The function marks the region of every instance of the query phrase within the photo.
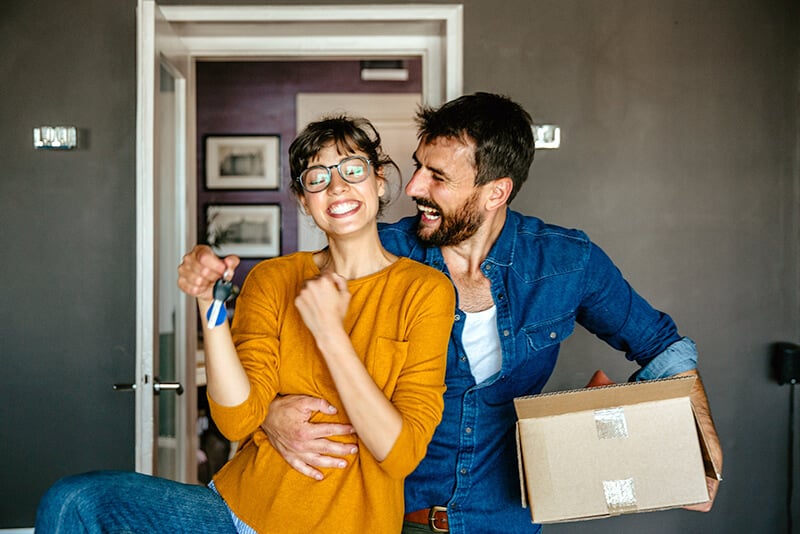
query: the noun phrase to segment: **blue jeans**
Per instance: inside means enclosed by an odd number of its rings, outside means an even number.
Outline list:
[[[68,477],[60,480],[47,491],[40,502],[37,513],[35,530],[36,534],[109,533],[150,533],[155,532],[236,534],[236,530],[228,508],[222,498],[211,489],[204,486],[186,484],[132,472],[110,471],[99,471]]]

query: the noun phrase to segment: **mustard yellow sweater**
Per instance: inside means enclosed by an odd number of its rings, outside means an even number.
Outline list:
[[[325,362],[293,302],[305,280],[320,275],[310,253],[302,252],[262,262],[251,271],[237,300],[232,330],[239,357],[251,381],[250,397],[238,407],[223,407],[209,399],[213,418],[226,438],[241,442],[235,455],[214,478],[215,486],[236,515],[260,533],[334,533],[338,534],[375,533],[399,533],[404,513],[403,480],[420,462],[442,414],[446,355],[455,304],[453,286],[442,273],[404,257],[382,271],[347,283],[352,297],[343,325],[372,378],[403,416],[403,428],[390,454],[381,462],[376,461],[362,444],[357,455],[348,458],[347,468],[323,470],[326,477],[320,482],[297,473],[273,448],[259,426],[267,415],[268,407],[276,395],[303,394],[324,398],[339,409],[336,415],[315,414],[313,421],[350,423]],[[356,436],[341,437],[344,442],[356,442]]]

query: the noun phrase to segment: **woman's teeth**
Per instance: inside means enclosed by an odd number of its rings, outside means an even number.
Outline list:
[[[341,214],[346,213],[355,209],[359,206],[357,202],[347,202],[345,203],[341,203],[334,205],[329,208],[329,212],[332,214],[337,215]]]

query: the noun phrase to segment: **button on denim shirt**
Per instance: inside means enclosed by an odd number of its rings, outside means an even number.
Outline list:
[[[581,231],[557,227],[509,210],[504,228],[480,268],[490,282],[493,299],[497,309],[497,327],[502,350],[502,367],[497,374],[476,385],[461,339],[465,314],[457,307],[454,313],[454,325],[448,349],[443,418],[419,467],[405,480],[406,510],[410,512],[436,505],[447,506],[451,534],[536,533],[541,527],[531,523],[530,511],[521,506],[515,435],[516,413],[512,402],[515,397],[540,393],[553,371],[561,343],[573,332],[576,321],[641,367],[631,378],[641,380],[667,376],[696,368],[696,352],[693,341],[680,337],[672,318],[652,307],[632,289],[606,254]],[[415,236],[415,217],[379,226],[381,241],[389,251],[424,263],[449,274],[439,248],[422,246]]]

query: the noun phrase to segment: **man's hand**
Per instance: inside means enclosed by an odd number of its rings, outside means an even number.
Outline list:
[[[611,379],[601,370],[597,370],[592,376],[588,382],[585,387],[588,388],[596,387],[615,384],[615,382]]]
[[[684,507],[683,508],[690,511],[707,512],[711,511],[719,486],[719,480],[706,476],[706,480],[709,496],[709,501],[706,502]]]
[[[337,412],[336,408],[323,399],[300,395],[290,395],[276,398],[270,405],[267,417],[261,426],[271,443],[288,464],[300,473],[320,481],[325,477],[317,468],[344,468],[348,463],[341,457],[357,453],[357,445],[338,442],[326,439],[331,436],[355,434],[352,425],[329,423],[314,423],[308,422],[314,412],[333,414]]]

